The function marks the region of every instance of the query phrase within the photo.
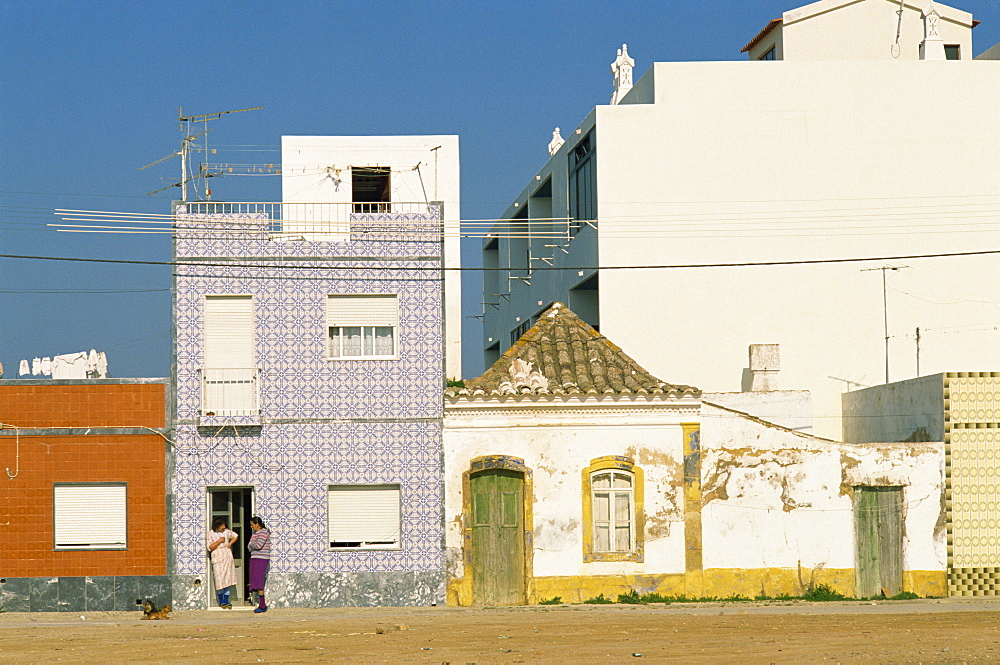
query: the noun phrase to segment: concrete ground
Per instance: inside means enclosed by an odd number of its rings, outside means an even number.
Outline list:
[[[397,608],[273,609],[257,615],[247,609],[177,612],[167,621],[141,621],[139,612],[51,613],[0,613],[0,663],[148,662],[282,663],[337,662],[366,663],[644,663],[1000,663],[1000,601],[975,599],[931,599],[914,601],[808,603],[797,601],[758,603],[700,603],[660,605],[574,605],[497,608]]]

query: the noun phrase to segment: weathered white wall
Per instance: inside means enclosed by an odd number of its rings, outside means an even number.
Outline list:
[[[715,393],[702,393],[703,401],[731,408],[796,431],[811,433],[813,421],[811,393],[804,390],[774,390],[766,391]],[[778,382],[782,381],[779,374]]]
[[[915,436],[926,440],[944,440],[945,396],[943,373],[844,393],[842,397],[843,409],[843,439],[850,442],[903,441]]]
[[[859,445],[845,444],[801,434],[703,403],[702,432],[702,492],[705,502],[702,513],[703,567],[730,569],[767,568],[850,569],[856,565],[852,487],[857,485],[904,486],[904,570],[939,571],[946,567],[946,549],[943,507],[944,462],[943,443],[892,444],[878,443]]]
[[[490,409],[460,400],[446,400],[444,433],[445,475],[446,546],[449,578],[462,578],[462,475],[473,458],[486,455],[507,455],[522,458],[533,473],[534,576],[563,576],[685,572],[684,540],[682,433],[681,422],[697,420],[696,400],[589,399],[584,403],[588,408],[573,407],[574,399],[569,399],[556,410],[545,408],[544,400],[536,398],[497,400]],[[611,455],[631,456],[645,474],[645,562],[583,562],[583,534],[581,520],[583,493],[582,473],[594,458]]]
[[[783,56],[787,60],[919,60],[919,44],[924,40],[924,22],[921,11],[926,5],[925,1],[905,3],[900,31],[898,55],[894,57],[892,47],[896,41],[899,2],[891,0],[823,0],[784,12],[781,25]],[[972,59],[972,15],[935,2],[940,17],[939,30],[945,44],[959,44],[962,59]]]
[[[350,166],[391,167],[391,200],[398,202],[421,202],[442,201],[444,205],[444,254],[446,268],[460,268],[460,240],[458,236],[460,213],[460,176],[459,137],[454,135],[426,135],[422,136],[282,136],[282,201],[288,203],[350,203],[352,195]],[[461,273],[457,270],[445,271],[445,352],[446,372],[449,377],[461,377]]]

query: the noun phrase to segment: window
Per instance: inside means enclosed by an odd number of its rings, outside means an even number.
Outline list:
[[[127,549],[127,483],[58,483],[53,485],[54,546],[56,550],[67,549],[122,550]]]
[[[353,212],[358,213],[384,213],[391,212],[391,200],[390,169],[386,167],[351,167]]]
[[[237,415],[254,415],[258,412],[257,395],[257,372],[254,350],[254,324],[253,301],[251,296],[206,296],[204,307],[204,367],[202,371],[202,415],[232,416]]]
[[[642,470],[635,466],[630,458],[618,456],[596,458],[584,472],[584,561],[643,561],[643,513]]]
[[[569,215],[572,219],[570,223],[571,233],[576,233],[582,226],[582,220],[595,220],[597,215],[596,170],[596,161],[594,157],[595,143],[594,133],[591,132],[578,142],[570,152],[569,157]]]
[[[946,44],[944,47],[946,58],[948,60],[961,60],[961,52],[960,45],[956,44]]]
[[[328,533],[330,549],[397,549],[401,547],[400,485],[337,485],[328,487]]]
[[[328,359],[388,359],[397,357],[398,297],[393,294],[374,295],[329,295],[327,303]]]
[[[772,46],[771,48],[758,58],[758,60],[765,61],[772,61],[776,60],[776,46]]]
[[[532,324],[530,319],[522,322],[510,332],[510,345],[512,346],[531,328]]]

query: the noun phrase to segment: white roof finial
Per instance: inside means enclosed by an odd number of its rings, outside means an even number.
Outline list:
[[[552,138],[548,146],[548,151],[550,155],[555,155],[555,154],[565,142],[560,133],[560,128],[556,127],[552,134]]]
[[[616,60],[612,63],[611,68],[614,79],[614,84],[615,88],[611,98],[611,105],[617,104],[633,86],[632,72],[635,62],[628,54],[627,49],[627,44],[623,44],[621,48],[617,50],[617,55]]]
[[[920,47],[920,60],[947,60],[943,38],[940,33],[940,16],[933,0],[928,0],[927,5],[921,14],[923,14],[925,35]]]

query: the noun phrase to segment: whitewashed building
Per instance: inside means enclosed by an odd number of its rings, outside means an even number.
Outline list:
[[[548,147],[552,155],[501,216],[505,219],[484,242],[484,359],[488,367],[555,301],[565,302],[586,321],[630,351],[651,372],[697,383],[707,391],[732,392],[739,388],[734,372],[749,344],[764,339],[780,344],[787,364],[781,380],[812,392],[815,434],[840,439],[840,395],[845,388],[915,376],[918,329],[920,367],[925,373],[998,365],[1000,353],[993,313],[977,301],[993,301],[1000,285],[995,255],[975,253],[995,246],[995,217],[1000,201],[1000,62],[972,59],[972,15],[935,3],[899,3],[886,0],[825,0],[786,12],[749,41],[747,62],[657,62],[633,83],[630,69],[641,48],[621,49],[612,67],[616,87],[611,105],[597,105],[575,126],[553,118],[563,129]]]
[[[568,603],[631,592],[693,597],[800,594],[823,583],[845,594],[867,597],[910,591],[920,595],[945,596],[945,535],[943,525],[943,443],[838,443],[757,418],[722,403],[737,403],[752,410],[778,405],[788,422],[802,426],[801,399],[760,390],[732,395],[710,395],[688,385],[672,385],[656,378],[561,303],[554,304],[484,374],[446,392],[444,429],[445,535],[449,604],[529,604],[557,597]]]

